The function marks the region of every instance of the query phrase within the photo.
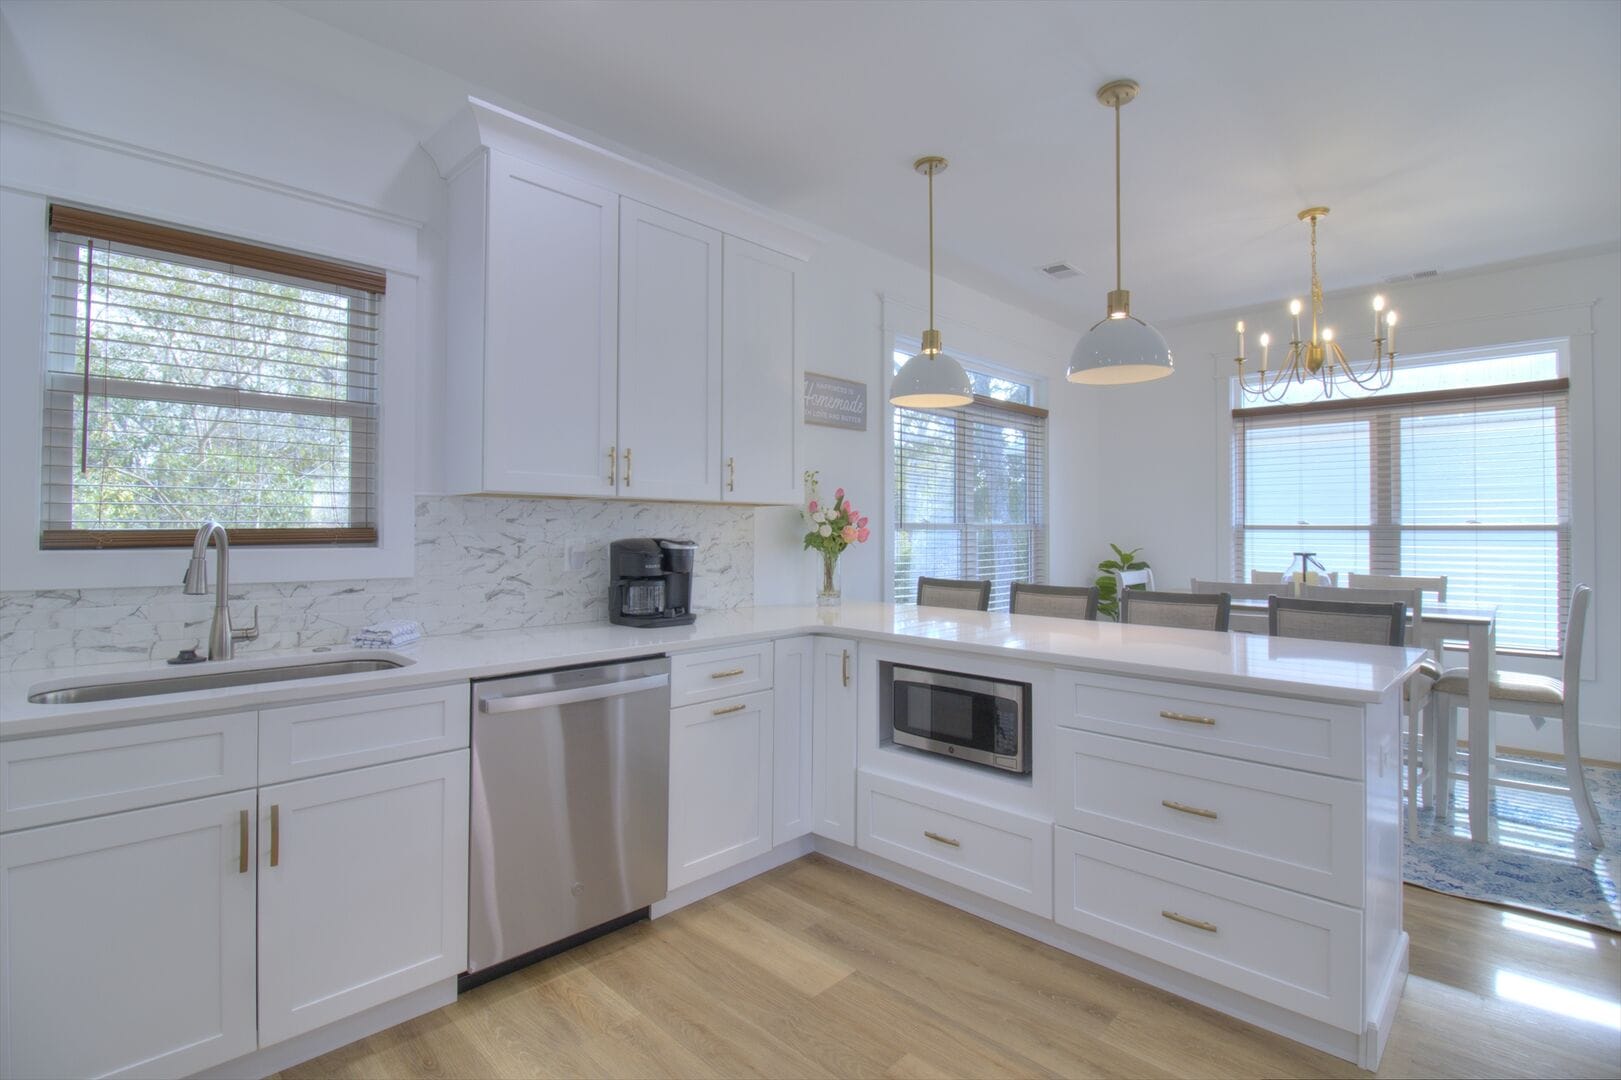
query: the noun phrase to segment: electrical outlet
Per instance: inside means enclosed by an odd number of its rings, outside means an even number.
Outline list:
[[[572,572],[582,572],[586,569],[588,556],[588,549],[583,546],[570,542],[565,545],[565,567]]]

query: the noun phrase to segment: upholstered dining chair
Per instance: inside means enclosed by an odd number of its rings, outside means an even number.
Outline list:
[[[1563,776],[1567,786],[1561,787],[1493,776],[1493,782],[1502,786],[1567,795],[1573,802],[1585,836],[1595,848],[1603,849],[1597,811],[1586,785],[1580,754],[1578,725],[1581,653],[1592,588],[1577,584],[1572,594],[1566,627],[1562,679],[1510,671],[1496,671],[1489,685],[1490,712],[1505,712],[1529,716],[1539,729],[1549,719],[1561,722],[1564,758],[1562,765],[1515,761],[1515,766],[1538,775]],[[1444,671],[1433,690],[1442,761],[1436,770],[1443,780],[1440,804],[1447,803],[1457,744],[1457,712],[1468,700],[1468,669],[1460,667]],[[1474,755],[1485,750],[1471,745],[1471,769],[1475,768]]]
[[[991,584],[990,580],[967,580],[943,579],[920,576],[918,580],[917,605],[983,611],[988,611]]]
[[[1399,601],[1384,603],[1361,603],[1333,600],[1274,596],[1269,599],[1268,619],[1270,636],[1398,646],[1404,644],[1406,629],[1406,605]]]
[[[1346,587],[1353,589],[1416,589],[1426,593],[1433,593],[1435,601],[1441,603],[1446,602],[1447,584],[1448,578],[1444,575],[1431,577],[1419,576],[1396,576],[1353,573],[1346,574]]]
[[[1410,839],[1417,839],[1417,814],[1421,791],[1429,806],[1437,806],[1440,792],[1436,779],[1440,770],[1441,754],[1437,751],[1439,723],[1430,705],[1434,685],[1441,675],[1439,661],[1433,657],[1426,657],[1404,686],[1404,715],[1407,731],[1407,830]],[[1301,593],[1304,599],[1377,604],[1402,603],[1408,612],[1407,629],[1405,641],[1419,647],[1428,647],[1423,623],[1424,579],[1383,579],[1388,580],[1412,580],[1419,583],[1407,588],[1333,587],[1305,587]]]
[[[1279,585],[1283,583],[1284,572],[1251,570],[1250,575],[1251,583],[1260,584]],[[1328,574],[1330,585],[1339,585],[1339,571],[1333,571]]]
[[[1281,591],[1278,583],[1251,583],[1208,580],[1193,578],[1190,582],[1190,592],[1197,594],[1217,594],[1225,592],[1233,599],[1254,600],[1263,600]]]
[[[1088,620],[1096,619],[1098,596],[1096,587],[1074,587],[1039,585],[1013,582],[1010,589],[1010,614],[1033,615]]]
[[[1132,590],[1120,593],[1120,622],[1126,624],[1208,630],[1226,632],[1229,627],[1231,597],[1226,593],[1211,594],[1141,591]]]

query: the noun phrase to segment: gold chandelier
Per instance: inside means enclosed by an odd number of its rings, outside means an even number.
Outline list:
[[[1373,360],[1358,367],[1349,362],[1336,339],[1333,327],[1318,326],[1324,313],[1323,295],[1317,268],[1316,233],[1318,219],[1330,213],[1328,208],[1319,206],[1300,211],[1297,218],[1310,223],[1311,327],[1310,340],[1301,340],[1300,316],[1304,306],[1298,298],[1290,301],[1289,310],[1293,320],[1293,332],[1286,363],[1276,369],[1269,369],[1270,334],[1262,332],[1259,341],[1262,349],[1260,367],[1252,379],[1245,375],[1245,323],[1237,322],[1238,350],[1236,362],[1243,394],[1269,401],[1280,401],[1294,384],[1319,379],[1324,397],[1333,397],[1337,380],[1341,378],[1370,393],[1389,387],[1395,370],[1394,339],[1398,316],[1394,309],[1387,310],[1384,295],[1373,296]]]

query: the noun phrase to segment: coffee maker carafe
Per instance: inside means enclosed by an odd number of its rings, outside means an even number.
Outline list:
[[[691,584],[697,544],[686,540],[639,538],[612,541],[610,545],[610,582],[609,617],[611,623],[639,627],[679,626],[694,623],[695,615],[691,609]]]

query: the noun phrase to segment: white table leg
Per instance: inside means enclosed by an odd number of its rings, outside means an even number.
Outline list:
[[[1490,720],[1489,689],[1495,642],[1494,623],[1485,625],[1471,625],[1468,632],[1469,648],[1468,674],[1469,790],[1470,835],[1472,840],[1484,842],[1489,838],[1489,810],[1493,762],[1495,757],[1494,734]]]

